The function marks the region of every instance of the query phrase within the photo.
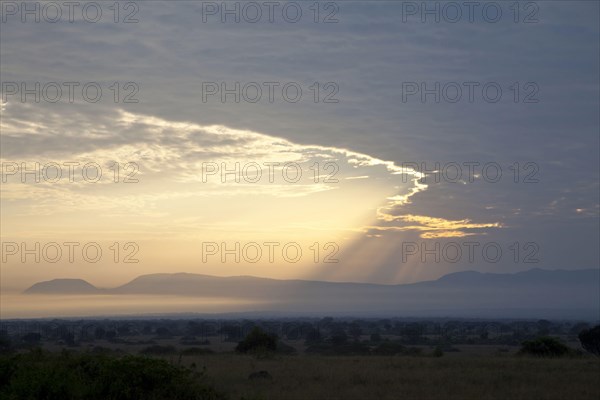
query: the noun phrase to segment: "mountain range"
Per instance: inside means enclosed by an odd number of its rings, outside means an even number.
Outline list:
[[[202,298],[235,298],[258,302],[265,311],[312,313],[316,312],[368,314],[396,314],[420,316],[519,317],[584,318],[600,319],[600,269],[564,270],[552,270],[532,269],[527,271],[511,274],[485,273],[470,271],[453,273],[432,281],[396,285],[298,280],[282,280],[245,276],[221,277],[186,273],[142,275],[121,286],[113,288],[98,288],[81,279],[58,279],[37,283],[26,290],[24,294],[65,295],[138,295],[175,296]]]

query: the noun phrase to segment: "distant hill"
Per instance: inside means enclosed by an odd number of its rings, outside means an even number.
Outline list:
[[[275,311],[306,312],[378,313],[382,314],[397,313],[419,316],[457,316],[484,317],[488,316],[525,317],[539,315],[579,318],[585,316],[595,318],[600,317],[600,269],[572,270],[551,270],[533,269],[515,274],[499,274],[468,271],[449,274],[433,281],[426,281],[412,284],[392,285],[295,280],[280,280],[245,276],[223,277],[184,273],[143,275],[117,288],[101,290],[82,280],[68,280],[62,279],[38,283],[25,291],[29,294],[73,294],[166,295],[212,298],[216,297],[246,299],[264,303],[265,310]]]
[[[55,280],[40,282],[35,284],[23,292],[29,294],[60,294],[64,295],[73,294],[95,294],[104,293],[104,290],[99,289],[82,279],[53,279]]]

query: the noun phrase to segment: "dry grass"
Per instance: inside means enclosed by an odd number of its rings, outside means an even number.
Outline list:
[[[470,356],[433,358],[427,357],[387,357],[365,356],[356,357],[288,356],[260,359],[249,356],[233,354],[217,354],[219,355],[183,357],[182,362],[188,366],[195,362],[197,370],[206,367],[207,373],[217,388],[229,394],[232,399],[342,399],[346,400],[391,399],[442,399],[447,400],[524,399],[528,400],[543,399],[591,399],[596,400],[600,398],[600,360],[589,358],[549,359],[522,358],[511,356]],[[273,380],[251,381],[247,379],[248,374],[264,369],[272,375]]]

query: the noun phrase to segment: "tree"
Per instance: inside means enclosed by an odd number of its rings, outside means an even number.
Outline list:
[[[580,322],[575,324],[570,328],[569,333],[574,335],[578,335],[578,334],[585,329],[589,329],[590,327],[590,325],[588,323],[584,322]]]
[[[277,347],[277,336],[275,335],[268,334],[258,327],[254,327],[250,333],[236,346],[236,351],[242,353],[246,353],[252,351],[275,351]]]
[[[41,335],[38,333],[33,332],[29,332],[22,337],[22,341],[28,345],[32,346],[37,345],[40,343],[41,339]]]
[[[578,336],[582,346],[585,350],[599,357],[600,357],[600,325],[599,325],[591,329],[585,329],[580,332]]]
[[[435,357],[438,358],[443,356],[444,354],[442,347],[438,345],[439,346],[436,346],[432,354],[434,358]]]
[[[158,327],[156,330],[156,335],[160,337],[169,337],[172,335],[170,330],[168,328],[164,327]]]
[[[533,340],[523,342],[520,354],[531,355],[541,357],[558,357],[566,355],[571,351],[571,349],[555,338],[543,336],[544,337],[539,337]]]
[[[418,323],[410,323],[403,327],[402,332],[402,336],[404,336],[409,343],[417,343],[421,341],[423,332],[423,326]]]
[[[380,334],[377,332],[370,334],[370,340],[373,342],[377,342],[375,343],[381,342],[382,338]]]
[[[6,353],[10,353],[12,345],[11,340],[9,336],[6,332],[7,331],[0,331],[0,354]]]
[[[73,332],[67,331],[69,332],[64,332],[61,336],[61,340],[63,340],[67,345],[71,346],[75,345],[75,336]]]
[[[104,338],[106,334],[106,330],[105,329],[101,327],[97,327],[95,330],[95,335],[96,339],[102,339]]]
[[[551,322],[547,320],[542,319],[537,321],[538,333],[538,335],[543,336],[547,336],[550,332]]]
[[[342,345],[346,343],[348,338],[346,334],[343,329],[340,328],[333,331],[331,337],[331,343],[334,345]]]
[[[321,339],[321,334],[319,329],[311,327],[308,331],[306,335],[305,342],[308,343],[312,343],[319,342]]]
[[[362,334],[362,329],[358,323],[352,323],[349,328],[349,331],[350,335],[355,339],[353,340],[358,340]]]

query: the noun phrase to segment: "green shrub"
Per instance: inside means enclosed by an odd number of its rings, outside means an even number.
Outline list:
[[[203,382],[203,376],[186,369],[174,366],[163,360],[134,356],[128,356],[120,358],[103,355],[64,353],[58,355],[37,350],[26,354],[21,354],[10,357],[0,357],[0,398],[10,400],[34,400],[38,399],[53,400],[204,400],[223,399],[222,395]]]

